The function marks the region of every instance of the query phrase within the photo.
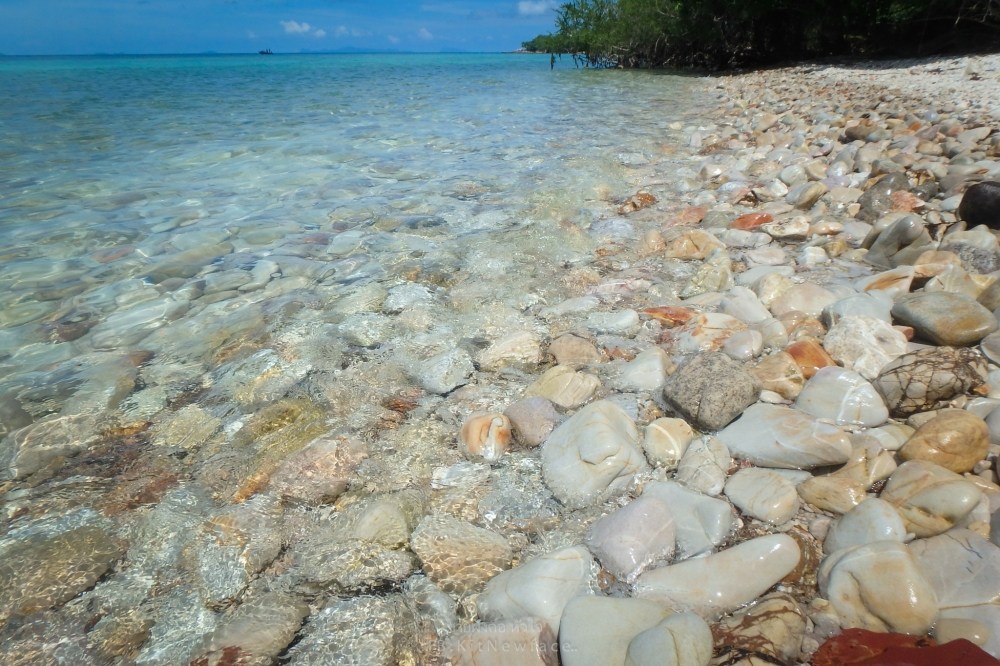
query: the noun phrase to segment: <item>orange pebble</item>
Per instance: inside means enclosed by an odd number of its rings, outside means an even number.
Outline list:
[[[785,351],[791,355],[800,368],[805,378],[809,379],[822,367],[834,366],[837,364],[821,345],[815,339],[802,339],[788,346]]]
[[[754,230],[763,225],[773,221],[773,216],[768,213],[748,213],[738,217],[731,222],[730,228],[750,231]]]

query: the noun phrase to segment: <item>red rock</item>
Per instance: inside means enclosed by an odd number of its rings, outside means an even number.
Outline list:
[[[799,366],[805,378],[810,379],[821,367],[835,366],[836,362],[832,358],[818,342],[812,339],[803,339],[788,346],[785,351],[791,355]]]
[[[913,648],[935,645],[932,639],[902,634],[873,632],[863,629],[854,628],[845,630],[840,634],[830,638],[814,653],[811,666],[845,666],[865,663],[871,665],[879,663],[870,660],[878,657],[891,648]]]
[[[624,202],[618,209],[619,215],[624,215],[647,207],[655,203],[657,200],[653,195],[645,191],[640,191]]]
[[[684,209],[677,213],[670,221],[665,224],[666,228],[677,226],[692,226],[701,222],[707,212],[707,208],[702,206],[692,206]]]
[[[773,216],[768,213],[748,213],[738,217],[730,223],[730,228],[750,231],[754,230],[763,225],[773,221]]]
[[[958,639],[942,645],[925,647],[892,647],[878,655],[857,663],[857,666],[945,666],[949,665],[972,666],[995,666],[1000,664],[1000,660],[996,659],[968,640]]]
[[[687,323],[691,319],[697,314],[693,309],[677,306],[655,306],[640,310],[639,313],[646,315],[660,322],[670,328]]]

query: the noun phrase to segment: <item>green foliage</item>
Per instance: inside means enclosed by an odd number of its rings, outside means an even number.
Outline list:
[[[570,0],[557,9],[556,33],[536,37],[522,45],[528,50],[552,53],[568,53],[585,66],[644,67],[683,65],[714,69],[836,55],[916,55],[954,50],[982,50],[1000,47],[1000,0],[814,0],[808,3],[797,0]]]

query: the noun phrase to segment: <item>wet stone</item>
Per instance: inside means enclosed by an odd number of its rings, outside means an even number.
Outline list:
[[[501,535],[447,515],[431,515],[422,520],[412,534],[411,547],[418,557],[427,575],[444,591],[459,594],[465,594],[476,591],[489,580],[508,567],[512,558],[511,548]]]
[[[893,416],[902,417],[943,406],[951,399],[979,388],[986,382],[986,360],[976,351],[964,348],[936,347],[905,354],[884,367],[873,383],[885,399],[886,404]]]
[[[997,319],[991,312],[971,298],[962,294],[939,292],[925,292],[912,294],[897,299],[892,309],[892,316],[900,323],[913,327],[918,336],[939,345],[950,346],[965,346],[975,344],[997,329]]]

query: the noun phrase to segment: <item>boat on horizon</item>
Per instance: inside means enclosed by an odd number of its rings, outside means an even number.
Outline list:
[[[260,50],[259,49],[258,54],[263,55],[273,55],[273,54],[272,50],[268,48],[269,49]]]

